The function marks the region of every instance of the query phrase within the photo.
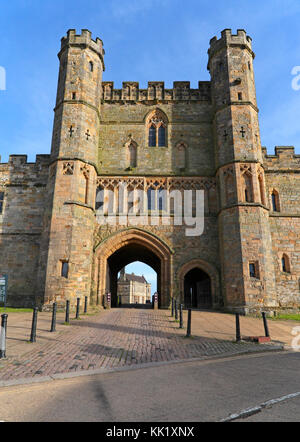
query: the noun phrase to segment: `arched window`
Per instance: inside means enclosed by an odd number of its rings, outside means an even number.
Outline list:
[[[155,210],[155,193],[156,195],[155,189],[149,188],[147,191],[147,200],[148,210]]]
[[[131,168],[135,168],[137,165],[137,148],[135,144],[136,143],[131,143],[129,147],[129,163]]]
[[[235,202],[235,184],[233,176],[231,173],[228,173],[227,177],[225,179],[226,197],[226,203],[227,205],[234,204]]]
[[[266,205],[265,199],[265,195],[264,184],[263,176],[261,173],[258,178],[259,182],[260,195],[261,203],[261,204]]]
[[[158,129],[158,146],[160,147],[164,147],[166,144],[166,132],[165,127],[161,125]]]
[[[165,147],[167,144],[167,118],[165,114],[157,109],[151,113],[148,117],[146,121],[146,125],[148,134],[148,143],[149,147]]]
[[[273,190],[271,196],[271,200],[272,208],[273,212],[280,212],[279,194],[276,190]]]
[[[187,147],[186,143],[182,142],[181,142],[177,144],[175,152],[175,167],[179,169],[185,169],[187,165],[186,162],[187,164]]]
[[[90,72],[93,72],[94,70],[94,65],[92,61],[90,61],[89,64],[89,68]]]
[[[153,125],[151,125],[149,129],[149,146],[151,147],[155,147],[156,145],[156,127]]]
[[[253,197],[252,180],[252,176],[250,173],[246,172],[242,175],[243,197],[245,202],[253,202]]]
[[[103,210],[104,202],[104,188],[101,186],[99,186],[96,191],[96,196],[95,209],[98,210]]]
[[[286,273],[290,273],[291,272],[290,268],[290,264],[289,257],[285,254],[283,254],[281,261],[282,271]]]

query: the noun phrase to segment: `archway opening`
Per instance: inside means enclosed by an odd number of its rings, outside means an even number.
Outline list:
[[[199,268],[194,268],[185,275],[184,280],[184,302],[186,308],[207,309],[211,309],[213,304],[212,300],[211,279],[209,275],[205,272]]]
[[[152,298],[157,289],[157,273],[148,265],[139,261],[135,261],[122,269],[118,274],[117,301],[119,307],[124,307],[128,308],[132,307],[139,308],[152,308]]]
[[[154,252],[143,245],[135,242],[131,242],[114,252],[107,260],[107,267],[106,290],[111,293],[111,301],[112,307],[118,307],[120,300],[118,296],[118,280],[120,276],[120,272],[132,263],[139,262],[146,264],[153,269],[157,276],[157,291],[159,295],[159,304],[160,306],[162,289],[161,284],[161,266],[162,268],[161,260]]]

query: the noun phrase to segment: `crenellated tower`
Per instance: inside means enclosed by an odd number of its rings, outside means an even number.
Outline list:
[[[92,40],[89,30],[83,30],[79,36],[75,30],[69,30],[66,37],[61,39],[61,49],[58,55],[60,64],[51,153],[51,164],[49,170],[48,199],[44,222],[44,230],[41,247],[39,281],[41,288],[39,295],[39,303],[63,302],[67,299],[73,299],[90,295],[91,276],[93,253],[94,206],[97,171],[100,105],[102,90],[102,74],[104,70],[104,51],[102,42],[99,38]]]
[[[215,36],[210,43],[208,69],[211,75],[211,85],[214,116],[215,160],[220,193],[219,232],[222,269],[222,283],[225,305],[232,310],[250,311],[259,307],[269,307],[276,304],[274,269],[269,222],[269,210],[267,206],[264,171],[263,167],[253,64],[254,56],[251,39],[244,30],[238,30],[235,36],[230,29],[225,29],[219,41]]]

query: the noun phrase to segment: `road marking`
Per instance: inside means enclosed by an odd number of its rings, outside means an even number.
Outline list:
[[[221,420],[220,422],[230,422],[239,419],[244,419],[250,416],[257,414],[263,410],[264,409],[285,401],[295,398],[300,396],[300,392],[296,392],[298,393],[294,393],[287,395],[283,396],[279,398],[270,400],[263,403],[257,406],[243,410],[237,413],[233,414],[232,414],[226,418]]]

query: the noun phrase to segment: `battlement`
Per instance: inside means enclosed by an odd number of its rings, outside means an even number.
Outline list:
[[[160,81],[154,81],[148,82],[148,89],[139,89],[139,82],[123,82],[122,89],[114,89],[114,83],[107,81],[102,83],[103,91],[103,97],[104,101],[138,101],[136,102],[157,100],[170,101],[211,101],[211,83],[207,81],[199,82],[198,89],[190,89],[190,81],[177,81],[173,83],[173,89],[165,89],[164,82]]]
[[[237,34],[232,34],[232,29],[226,29],[221,32],[221,37],[219,40],[215,35],[210,41],[210,48],[208,51],[209,57],[211,58],[213,54],[220,50],[224,47],[229,46],[238,46],[246,48],[252,53],[253,57],[256,57],[252,50],[252,41],[251,37],[247,35],[246,31],[242,29],[237,30]]]
[[[267,169],[279,169],[284,170],[295,169],[300,171],[300,155],[295,154],[295,150],[294,146],[275,146],[275,155],[268,155],[266,147],[262,148],[264,163]]]
[[[66,47],[71,46],[82,46],[86,47],[88,46],[99,55],[102,61],[105,53],[103,46],[103,41],[97,37],[95,41],[92,38],[92,33],[86,29],[82,29],[81,34],[76,34],[76,29],[71,29],[67,31],[67,35],[61,39],[61,51],[63,51]]]
[[[32,167],[48,167],[51,157],[49,154],[42,154],[36,155],[36,160],[34,163],[30,162],[27,162],[27,155],[21,155],[17,154],[15,155],[10,155],[9,157],[9,161],[6,163],[1,163],[1,156],[0,159],[0,169],[2,166],[6,166],[18,168],[25,166]]]

